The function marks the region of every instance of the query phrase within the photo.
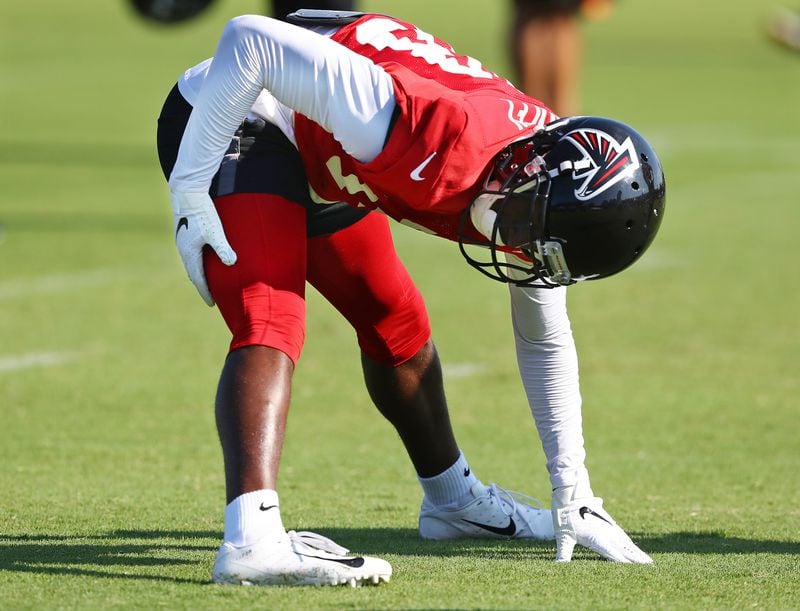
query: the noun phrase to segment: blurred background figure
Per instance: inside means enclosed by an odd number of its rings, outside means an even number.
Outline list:
[[[579,21],[581,16],[597,19],[607,16],[612,9],[612,0],[513,0],[512,37],[512,56],[517,80],[516,85],[527,94],[540,100],[561,116],[571,116],[579,113],[579,101],[578,82],[582,60],[582,35]]]
[[[771,38],[775,41],[795,51],[800,51],[800,9],[796,9],[782,8],[775,12],[768,24],[767,30]]]

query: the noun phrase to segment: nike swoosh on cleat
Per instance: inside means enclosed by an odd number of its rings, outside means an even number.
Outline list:
[[[469,520],[463,519],[462,520],[473,525],[493,533],[503,536],[512,536],[516,533],[517,529],[513,519],[509,517],[509,523],[504,527],[498,527],[480,523]]]
[[[299,554],[299,555],[320,560],[334,562],[348,566],[352,568],[358,568],[362,567],[365,563],[364,557],[345,558],[341,559],[327,558],[320,557],[307,554]]]
[[[591,508],[584,506],[579,509],[579,516],[585,520],[586,513],[587,514],[594,516],[610,524],[612,524],[608,520],[599,514],[593,511]]]
[[[277,507],[277,505],[270,505],[265,507],[263,503],[263,501],[260,505],[259,509],[262,511],[267,511],[273,508]]]
[[[178,222],[175,234],[177,239],[177,237],[178,233],[182,227],[188,230],[188,218],[186,217],[181,217]]]
[[[415,181],[422,181],[426,179],[420,175],[421,173],[432,160],[436,156],[437,152],[434,152],[428,157],[418,166],[410,173],[410,178]]]

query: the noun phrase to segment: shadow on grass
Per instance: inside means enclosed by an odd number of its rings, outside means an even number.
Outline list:
[[[99,577],[115,579],[155,581],[204,585],[209,580],[179,577],[175,568],[210,561],[217,547],[220,533],[215,531],[116,530],[104,534],[92,535],[47,534],[0,536],[0,571]],[[375,555],[450,557],[551,561],[554,546],[549,542],[467,540],[447,541],[423,541],[414,528],[321,528],[315,530],[360,553]],[[685,532],[653,536],[632,536],[649,553],[714,554],[800,554],[800,542],[751,539],[727,536],[718,532]]]
[[[790,541],[755,539],[751,539],[725,535],[723,532],[715,532],[680,532],[654,536],[638,535],[632,535],[633,539],[649,553],[711,554],[786,554],[793,555],[800,554],[800,541]]]
[[[482,554],[493,557],[500,555],[509,556],[513,559],[538,559],[551,560],[554,552],[554,543],[538,541],[457,540],[453,541],[427,541],[420,539],[415,529],[380,529],[320,528],[319,532],[360,553],[426,556],[478,556]],[[630,533],[633,540],[649,553],[708,554],[800,554],[800,541],[769,540],[729,536],[721,532],[681,532],[658,535],[648,535]],[[593,553],[587,551],[587,557],[594,557]]]
[[[170,567],[198,564],[197,555],[210,556],[216,551],[218,533],[195,531],[151,531],[117,530],[97,535],[80,535],[47,534],[0,536],[0,571],[13,571],[59,575],[70,575],[174,582],[179,583],[204,583],[205,580],[176,577]],[[157,569],[160,574],[153,574]]]

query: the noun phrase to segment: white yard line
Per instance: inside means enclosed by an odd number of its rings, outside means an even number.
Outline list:
[[[130,274],[130,268],[116,268],[108,267],[79,272],[67,273],[12,280],[0,282],[0,301],[10,299],[27,297],[31,295],[58,293],[111,283],[117,280],[122,276]]]
[[[478,363],[465,362],[463,363],[446,363],[442,365],[443,373],[444,377],[451,379],[458,379],[471,377],[485,370],[484,366]]]
[[[0,356],[0,373],[7,373],[13,371],[35,367],[44,367],[56,365],[75,360],[80,357],[80,353],[73,351],[62,351],[58,352],[36,352],[18,355]]]

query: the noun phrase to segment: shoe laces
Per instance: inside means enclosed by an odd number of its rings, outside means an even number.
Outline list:
[[[502,488],[495,483],[491,483],[487,488],[487,492],[489,496],[497,499],[501,511],[508,517],[518,516],[532,531],[533,527],[527,513],[518,511],[519,506],[535,509],[543,509],[543,505],[538,499],[517,491],[513,491]]]
[[[309,531],[292,531],[287,532],[290,540],[294,544],[301,544],[317,550],[343,556],[347,554],[349,550],[339,545],[330,539],[317,533]]]

